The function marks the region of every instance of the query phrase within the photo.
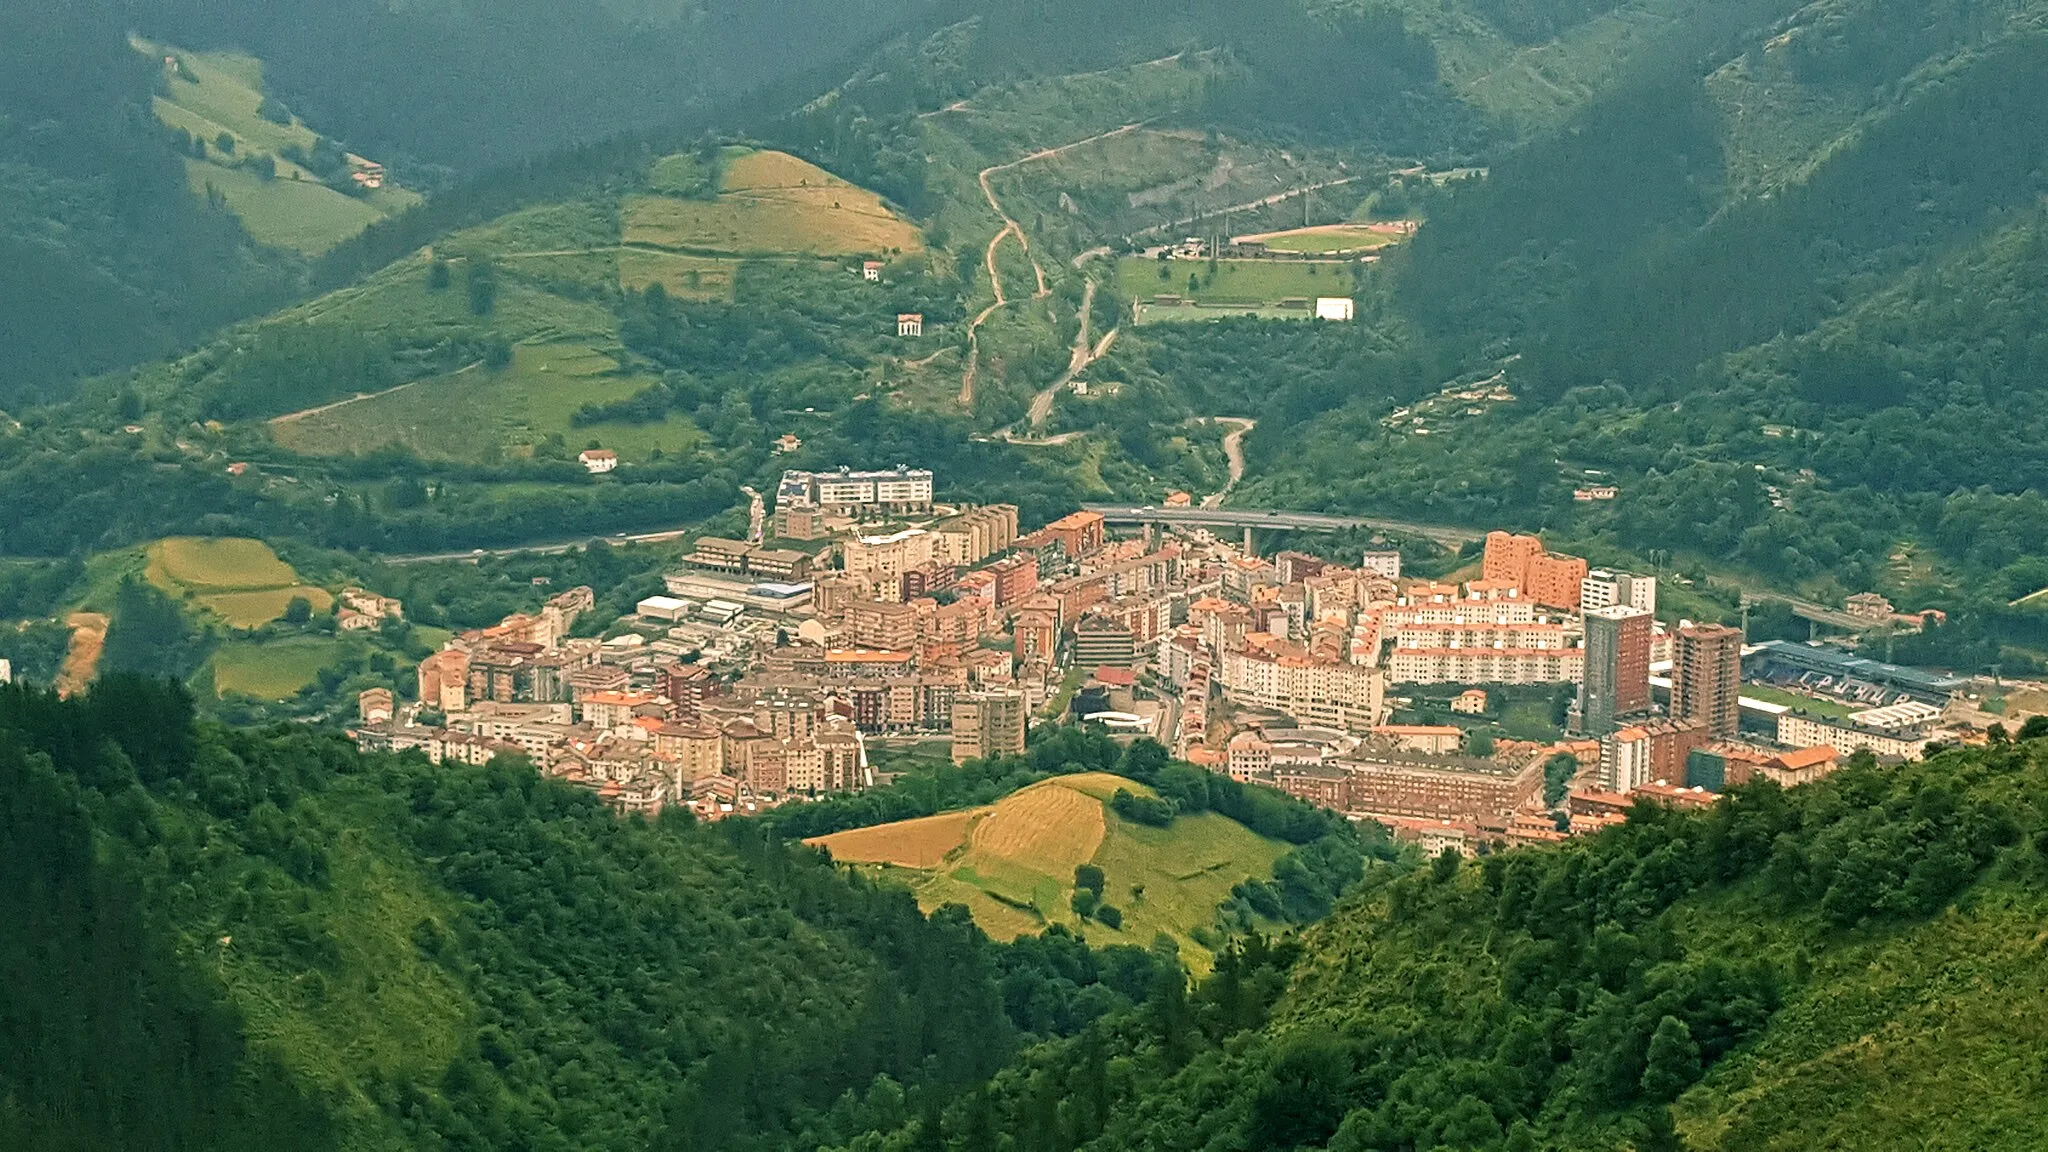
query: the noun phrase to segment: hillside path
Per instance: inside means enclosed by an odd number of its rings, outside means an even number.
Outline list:
[[[1189,217],[1153,226],[1144,231],[1170,233],[1201,220],[1212,219],[1221,215],[1269,207],[1295,197],[1306,195],[1328,188],[1351,184],[1361,180],[1361,176],[1349,176],[1286,190],[1254,201],[1209,210],[1196,217]]]
[[[110,622],[106,615],[92,612],[76,612],[67,617],[66,623],[73,629],[67,651],[54,684],[59,695],[66,698],[82,693],[94,679]]]
[[[1221,416],[1208,418],[1209,422],[1229,425],[1232,429],[1222,441],[1228,467],[1227,483],[1223,489],[1203,498],[1201,506],[1205,508],[1219,508],[1227,496],[1232,492],[1242,479],[1245,471],[1245,461],[1242,445],[1243,439],[1256,425],[1256,420]]]
[[[437,378],[429,376],[377,392],[360,393],[322,405],[270,418],[266,423],[273,425],[281,425],[291,423],[362,401],[370,400],[404,391],[422,382]],[[477,360],[449,375],[465,374],[482,366],[483,360]]]
[[[1142,120],[1066,144],[1037,151],[1008,162],[989,166],[978,173],[977,181],[989,206],[1004,224],[987,246],[983,257],[995,301],[971,320],[968,332],[969,347],[959,400],[962,407],[972,409],[978,368],[978,330],[994,313],[1007,305],[1008,300],[996,262],[996,253],[1002,241],[1014,234],[1032,264],[1036,281],[1035,298],[1042,298],[1050,294],[1045,272],[1032,249],[1028,236],[1017,221],[1006,212],[994,191],[990,179],[995,173],[1013,169],[1029,163],[1054,157],[1078,148],[1136,130],[1144,125]]]

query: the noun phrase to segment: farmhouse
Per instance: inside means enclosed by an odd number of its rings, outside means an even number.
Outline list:
[[[865,261],[862,265],[862,271],[863,279],[868,282],[880,282],[883,265],[880,261]]]
[[[588,449],[579,454],[579,462],[592,474],[600,474],[607,473],[617,468],[619,460],[615,451],[601,449]]]
[[[923,329],[923,314],[911,313],[897,315],[897,336],[902,337],[921,337]]]

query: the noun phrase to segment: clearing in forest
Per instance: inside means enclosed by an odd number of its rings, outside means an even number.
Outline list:
[[[727,160],[716,199],[660,195],[628,196],[622,205],[623,243],[685,253],[722,256],[793,255],[833,256],[914,252],[924,248],[920,230],[891,211],[880,196],[786,153],[752,152]]]
[[[1146,786],[1106,772],[1048,778],[988,806],[814,838],[810,843],[828,848],[841,863],[871,865],[906,880],[927,912],[950,902],[967,906],[983,931],[1000,940],[1038,933],[1054,922],[1087,932],[1096,941],[1149,943],[1160,932],[1175,939],[1193,968],[1206,968],[1206,951],[1193,941],[1191,931],[1213,921],[1216,908],[1243,879],[1268,877],[1287,845],[1264,838],[1215,812],[1180,815],[1166,829],[1128,823],[1108,808],[1116,790],[1151,794]],[[1122,927],[1112,930],[1097,920],[1083,922],[1072,910],[1075,866],[1091,862],[1105,871],[1104,901],[1122,912]]]
[[[298,573],[260,540],[237,538],[172,537],[149,545],[145,579],[177,600],[190,599],[237,628],[254,628],[281,617],[294,597],[304,597],[315,612],[324,612],[333,604],[332,596],[324,589],[302,583]]]

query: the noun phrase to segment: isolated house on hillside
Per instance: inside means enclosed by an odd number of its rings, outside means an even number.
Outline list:
[[[897,336],[902,337],[921,337],[923,326],[923,314],[906,313],[897,315]]]
[[[602,449],[591,449],[580,452],[578,460],[591,474],[600,474],[609,472],[617,468],[619,460],[615,451]]]
[[[862,273],[864,281],[875,282],[880,282],[883,265],[880,261],[865,261],[862,265]]]

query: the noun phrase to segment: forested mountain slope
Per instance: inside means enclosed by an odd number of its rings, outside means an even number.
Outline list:
[[[859,1149],[958,1148],[1212,1150],[1581,1149],[2034,1148],[2048,1137],[2040,1038],[2048,1024],[2048,966],[2042,963],[2041,915],[2048,910],[2048,740],[2036,739],[1889,769],[1866,764],[1797,791],[1752,787],[1700,814],[1638,808],[1625,826],[1556,848],[1511,852],[1461,866],[1455,855],[1343,908],[1291,950],[1245,949],[1188,999],[1159,999],[1070,1039],[1030,1050],[982,1092],[947,1110],[940,1132],[918,1123]]]
[[[990,1074],[1024,1042],[1065,1033],[1177,983],[1177,963],[1135,947],[1092,951],[1066,932],[997,948],[962,915],[921,916],[909,892],[867,884],[743,821],[721,828],[621,820],[587,793],[543,780],[522,763],[476,769],[359,754],[335,737],[299,730],[240,732],[193,724],[190,700],[173,688],[113,676],[74,702],[0,686],[0,973],[0,1147],[54,1150],[120,1148],[760,1149],[819,1146],[935,1108]]]
[[[157,70],[129,49],[120,8],[109,0],[82,0],[64,4],[8,4],[0,13],[0,408],[73,378],[151,357],[282,297],[296,278],[278,257],[259,251],[231,216],[190,195],[179,160],[149,111]]]
[[[1846,589],[1888,584],[1887,559],[1904,540],[1937,547],[1945,570],[2022,594],[2042,583],[2009,547],[1975,551],[1945,524],[1964,512],[2005,540],[2025,531],[2041,480],[2024,447],[2041,423],[2030,335],[2048,306],[2022,256],[2038,234],[2048,142],[2034,113],[2048,90],[2048,8],[2023,0],[1985,5],[1820,0],[1674,59],[1647,58],[1554,131],[1500,156],[1485,181],[1465,182],[1436,204],[1412,247],[1389,258],[1366,312],[1404,354],[1313,403],[1276,393],[1248,446],[1267,473],[1250,484],[1246,500],[1356,508],[1478,524],[1508,520],[1648,547],[1735,557],[1754,571]],[[1387,413],[1443,385],[1499,373],[1518,401],[1414,431],[1392,426]],[[1623,490],[1615,503],[1588,507],[1570,500],[1588,468],[1612,474]],[[2010,450],[1983,451],[1986,435]]]

